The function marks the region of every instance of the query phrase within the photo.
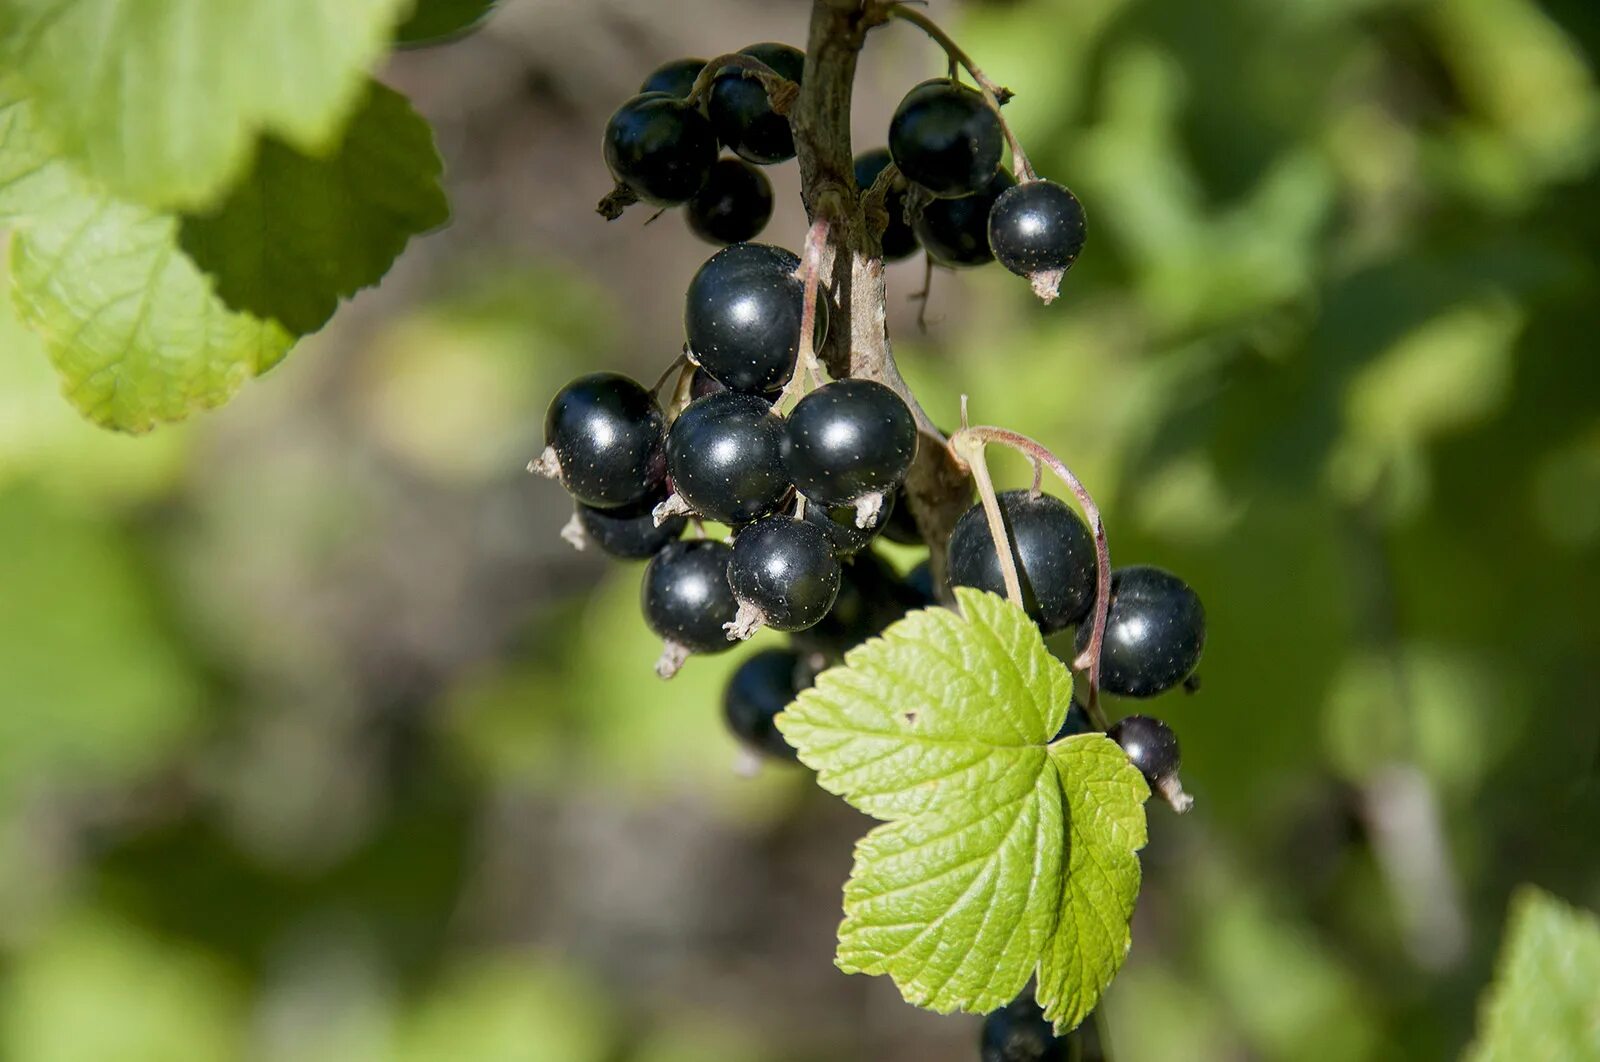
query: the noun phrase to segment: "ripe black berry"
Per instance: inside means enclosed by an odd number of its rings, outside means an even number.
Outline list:
[[[797,759],[796,753],[773,724],[774,717],[792,702],[802,687],[801,682],[810,674],[797,653],[782,649],[765,649],[754,654],[740,664],[731,676],[723,696],[724,717],[731,732],[744,746],[777,759],[792,761]]]
[[[1067,1062],[1070,1056],[1069,1039],[1055,1035],[1052,1023],[1046,1020],[1032,993],[1028,991],[1005,1007],[990,1014],[985,1018],[980,1041],[982,1062]]]
[[[833,552],[831,539],[820,527],[789,516],[775,515],[763,519],[737,532],[727,575],[736,598],[756,609],[765,625],[781,631],[799,631],[819,623],[833,605],[840,589],[841,567]]]
[[[761,398],[725,390],[691,403],[671,426],[667,444],[668,463],[675,491],[699,514],[737,527],[776,509],[790,492],[791,482],[783,468],[781,451],[784,423]]]
[[[1177,773],[1181,762],[1179,746],[1174,733],[1164,722],[1150,717],[1135,715],[1122,719],[1107,731],[1107,736],[1118,743],[1128,755],[1130,762],[1140,770],[1151,784],[1155,785]]]
[[[1113,570],[1110,601],[1101,656],[1101,688],[1107,692],[1132,697],[1152,697],[1178,685],[1191,675],[1201,658],[1205,640],[1205,615],[1199,596],[1181,579],[1162,569],[1150,566],[1133,566]],[[1091,633],[1087,623],[1076,632],[1079,653],[1086,649]]]
[[[980,192],[960,198],[935,200],[925,206],[915,222],[914,229],[923,246],[937,263],[954,268],[979,266],[994,260],[988,237],[989,217],[996,200],[1016,183],[1010,173],[1001,169],[996,171]]]
[[[587,539],[607,554],[624,559],[646,559],[680,537],[688,521],[682,515],[671,517],[657,527],[653,517],[653,506],[666,498],[663,490],[638,503],[612,509],[601,509],[579,504],[577,517]]]
[[[827,506],[807,500],[803,519],[823,529],[828,534],[836,557],[851,556],[863,549],[881,532],[892,517],[895,505],[895,495],[890,494],[868,525],[863,527],[857,525],[857,510],[853,504]]]
[[[739,243],[722,249],[701,265],[690,283],[686,298],[685,327],[690,350],[695,362],[733,390],[749,393],[768,392],[783,386],[794,372],[804,300],[804,285],[795,274],[800,259],[787,250],[759,243]],[[821,334],[825,300],[818,298],[817,336]]]
[[[915,86],[898,105],[890,125],[889,147],[896,165],[904,176],[939,197],[957,197],[972,194],[983,188],[1000,164],[1004,139],[999,119],[980,93],[947,79],[932,79]]]
[[[718,73],[712,84],[708,101],[710,119],[722,143],[750,162],[760,165],[772,164],[794,157],[795,149],[788,118],[773,111],[764,86],[758,78],[747,76],[739,68],[728,67]],[[801,82],[805,53],[786,44],[767,42],[741,49],[741,53],[758,59],[784,78],[796,84]]]
[[[724,158],[717,161],[704,185],[687,204],[685,217],[692,232],[709,243],[730,244],[753,239],[765,227],[773,211],[773,196],[770,182],[759,169],[740,159]]]
[[[706,60],[697,58],[682,58],[667,62],[650,73],[639,88],[640,94],[659,91],[681,99],[689,95],[698,76],[704,68]]]
[[[662,639],[697,653],[716,653],[732,647],[723,626],[733,621],[738,607],[726,577],[732,550],[722,543],[706,540],[675,541],[657,553],[646,568],[641,589],[641,605],[648,626]]]
[[[918,242],[910,224],[905,219],[905,203],[907,183],[903,176],[893,181],[883,199],[883,207],[889,220],[880,238],[883,260],[893,261],[905,258],[917,250]],[[860,191],[864,193],[873,185],[881,171],[892,161],[888,148],[879,148],[859,154],[854,161],[854,177]]]
[[[917,452],[916,424],[904,401],[889,388],[874,381],[849,379],[828,383],[800,399],[785,423],[783,454],[786,469],[805,497],[825,505],[848,504],[876,492],[889,492],[899,485]]]
[[[623,103],[608,121],[603,143],[605,160],[613,176],[645,201],[664,206],[686,202],[704,185],[717,158],[717,138],[707,118],[695,107],[665,93],[651,93],[636,96]]]
[[[792,645],[802,652],[820,654],[829,660],[837,660],[850,649],[882,631],[905,614],[908,609],[922,607],[925,603],[899,579],[894,570],[871,550],[865,550],[843,564],[840,590],[833,606],[820,623],[791,637]]]
[[[988,219],[988,239],[993,254],[1009,271],[1026,277],[1048,274],[1040,282],[1050,284],[1051,293],[1081,252],[1086,236],[1086,221],[1081,203],[1069,190],[1053,182],[1036,179],[1005,190],[996,200]]]
[[[1027,612],[1047,634],[1078,622],[1088,611],[1094,595],[1096,556],[1092,537],[1086,525],[1068,505],[1048,494],[1032,498],[1027,490],[1009,490],[997,495],[1002,521],[1010,541]],[[1001,568],[982,504],[977,504],[964,513],[954,528],[949,543],[949,578],[952,585],[974,587],[1004,596],[1006,592]]]
[[[633,380],[615,373],[594,373],[577,378],[557,393],[545,415],[545,441],[559,463],[560,481],[579,502],[598,507],[614,507],[638,503],[661,486],[665,473],[663,415],[650,393]]]

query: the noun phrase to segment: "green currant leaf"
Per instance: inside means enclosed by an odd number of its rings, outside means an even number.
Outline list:
[[[15,70],[66,159],[115,195],[154,207],[202,207],[213,201],[245,168],[258,133],[274,133],[304,152],[321,153],[333,145],[352,107],[359,101],[369,68],[383,55],[408,0],[88,0],[0,0],[0,66]]]
[[[1480,1003],[1480,1030],[1468,1057],[1473,1062],[1585,1059],[1600,1058],[1600,921],[1593,913],[1572,907],[1533,886],[1524,886],[1514,895],[1495,982]]]
[[[498,0],[418,0],[413,13],[400,25],[395,35],[395,44],[403,46],[418,46],[452,40],[474,29],[488,18]]]
[[[958,587],[959,613],[938,608],[913,613],[847,656],[845,666],[828,670],[776,720],[823,787],[884,821],[859,843],[845,897],[836,962],[845,971],[889,975],[908,1001],[942,1012],[986,1012],[1011,1001],[1037,970],[1054,975],[1039,997],[1059,1015],[1086,1015],[1128,951],[1128,915],[1140,878],[1134,850],[1144,842],[1144,782],[1118,747],[1100,735],[1082,735],[1050,746],[1071,702],[1071,672],[1046,650],[1037,628],[1025,614],[995,595]]]
[[[184,218],[180,243],[193,260],[215,278],[218,292],[231,307],[274,320],[299,336],[322,328],[342,298],[379,281],[412,236],[438,227],[448,219],[448,206],[439,182],[441,166],[428,125],[401,95],[373,81],[336,151],[324,158],[311,157],[272,137],[263,141],[252,171],[212,211]]]
[[[28,104],[0,97],[0,218],[17,223],[9,249],[12,296],[20,318],[42,337],[68,397],[88,418],[109,427],[136,433],[225,401],[249,378],[278,363],[293,341],[279,325],[230,311],[213,292],[209,281],[177,247],[177,219],[98,194],[40,143]]]

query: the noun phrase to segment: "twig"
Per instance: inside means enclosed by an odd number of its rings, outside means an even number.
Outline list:
[[[968,71],[999,120],[1002,131],[1012,151],[1014,168],[1021,177],[1030,181],[1038,178],[1019,141],[1001,111],[1002,105],[1013,97],[1013,93],[988,78],[965,51],[941,28],[929,17],[902,2],[890,5],[887,15],[910,23],[921,29],[942,48],[953,63],[958,63]]]

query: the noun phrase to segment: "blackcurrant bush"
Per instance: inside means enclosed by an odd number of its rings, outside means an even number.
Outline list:
[[[650,73],[639,88],[640,94],[659,91],[681,99],[689,95],[697,78],[705,66],[706,60],[697,58],[682,58],[667,62]]]
[[[1150,717],[1135,715],[1122,719],[1107,731],[1107,736],[1120,745],[1135,767],[1139,769],[1151,784],[1155,785],[1177,773],[1181,763],[1180,750],[1175,734],[1164,722]]]
[[[657,526],[653,517],[653,507],[666,497],[664,489],[638,503],[616,508],[602,509],[580,504],[577,511],[578,520],[587,539],[607,554],[624,559],[646,559],[680,537],[687,524],[686,518],[680,515],[671,517]]]
[[[809,393],[796,404],[785,424],[783,451],[784,465],[798,488],[809,499],[829,506],[852,503],[870,494],[891,492],[899,485],[917,452],[916,422],[903,400],[889,388],[875,381],[849,379],[832,382]]]
[[[804,516],[805,520],[821,528],[828,534],[836,556],[843,557],[852,555],[863,549],[881,532],[892,517],[896,497],[892,494],[887,496],[883,505],[865,528],[857,525],[857,509],[851,504],[827,506],[807,500]]]
[[[914,224],[914,229],[925,250],[937,263],[954,268],[974,267],[993,261],[988,234],[989,215],[996,200],[1016,183],[1010,173],[1001,168],[995,171],[987,185],[977,193],[960,198],[935,200],[924,207]]]
[[[676,205],[687,201],[704,185],[717,159],[717,138],[709,122],[696,107],[665,93],[646,93],[624,101],[608,122],[603,143],[605,160],[613,176],[643,200],[661,206]]]
[[[1088,611],[1094,597],[1096,557],[1093,539],[1086,525],[1067,504],[1049,494],[1033,497],[1026,489],[1001,492],[997,499],[1022,589],[1026,611],[1046,633],[1066,628],[1081,619]],[[1000,563],[982,504],[977,504],[964,513],[953,529],[948,548],[950,584],[973,587],[1005,596],[1006,591]]]
[[[736,598],[756,610],[765,625],[781,631],[799,631],[819,623],[836,601],[842,574],[828,534],[818,526],[784,515],[774,515],[758,521],[740,530],[735,537],[727,576]]]
[[[552,401],[545,419],[545,440],[559,465],[560,480],[578,502],[597,507],[614,507],[638,503],[658,489],[665,477],[664,418],[652,395],[635,381],[616,373],[596,373],[579,377],[560,390]]]
[[[1205,641],[1205,612],[1198,596],[1181,578],[1154,566],[1130,566],[1112,571],[1111,594],[1101,654],[1101,688],[1107,692],[1130,697],[1153,697],[1187,680],[1200,661]],[[1092,632],[1087,622],[1076,632],[1079,653],[1086,649]]]
[[[781,453],[784,424],[767,402],[755,396],[725,390],[689,404],[672,425],[667,441],[668,464],[675,491],[700,515],[738,527],[776,509],[790,492],[791,482],[784,470]]]
[[[691,354],[696,363],[734,391],[761,393],[781,388],[794,372],[804,300],[804,285],[795,274],[800,260],[787,250],[759,243],[736,243],[717,252],[700,267],[689,284],[685,308],[685,328]],[[824,329],[826,299],[818,298],[815,337],[819,342]]]
[[[932,79],[915,86],[899,104],[890,123],[889,148],[899,171],[906,177],[940,198],[971,195],[984,187],[1000,164],[1004,139],[999,118],[980,93],[948,79]]]
[[[685,217],[692,232],[709,243],[730,244],[753,239],[765,226],[773,213],[773,195],[770,182],[759,169],[740,159],[724,158],[717,161],[704,185],[687,204]]]
[[[730,678],[723,695],[724,718],[731,732],[745,746],[776,759],[792,761],[797,759],[796,753],[773,724],[774,717],[791,703],[803,687],[802,683],[810,674],[797,653],[782,649],[766,649],[757,652],[741,663]]]
[[[925,605],[888,564],[869,549],[861,552],[843,565],[840,589],[834,604],[822,621],[807,630],[793,634],[791,640],[797,650],[836,661],[850,649],[881,632],[911,609]]]
[[[1055,1036],[1052,1023],[1046,1020],[1032,993],[1026,992],[1007,1006],[988,1015],[983,1024],[980,1043],[982,1062],[1069,1062],[1069,1038]]]
[[[708,98],[708,113],[718,136],[724,144],[747,161],[760,165],[777,163],[793,157],[795,149],[788,118],[773,111],[763,82],[734,67],[726,67],[715,76]],[[760,60],[782,77],[796,84],[801,83],[805,53],[786,44],[767,42],[741,49],[741,53]]]
[[[708,539],[673,542],[657,553],[646,567],[641,590],[641,604],[648,627],[664,640],[696,653],[716,653],[732,647],[724,628],[736,616],[737,604],[728,582],[728,566],[732,551],[728,546]]]
[[[883,199],[883,207],[889,219],[880,239],[882,256],[885,261],[900,260],[914,253],[919,245],[911,226],[905,219],[906,182],[903,176],[892,181]],[[887,148],[879,148],[859,154],[854,161],[854,177],[860,191],[864,193],[872,186],[881,172],[892,160]]]
[[[1081,252],[1086,236],[1086,221],[1081,202],[1068,190],[1055,182],[1036,180],[1016,185],[1002,192],[995,201],[988,218],[988,241],[995,258],[1012,273],[1027,277],[1040,273],[1063,272],[1071,266]]]

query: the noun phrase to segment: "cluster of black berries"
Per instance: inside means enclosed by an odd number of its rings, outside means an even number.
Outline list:
[[[1004,137],[999,115],[981,94],[949,77],[921,82],[902,100],[889,126],[888,147],[866,151],[855,158],[854,179],[862,192],[883,185],[866,201],[874,213],[883,259],[899,260],[923,248],[933,262],[952,268],[973,267],[997,259],[1011,271],[1031,279],[1042,297],[1053,299],[1062,277],[1082,251],[1086,232],[1083,207],[1069,190],[1047,179],[1018,182],[1002,164]],[[706,60],[682,59],[665,64],[644,80],[640,92],[613,113],[604,136],[605,156],[613,176],[631,197],[662,207],[684,205],[690,229],[710,242],[727,244],[753,239],[761,232],[774,210],[771,184],[758,168],[793,158],[796,149],[787,119],[777,111],[760,76],[738,66],[725,65],[712,75],[700,99],[695,90],[705,74]],[[749,45],[740,54],[758,61],[780,79],[799,85],[804,65],[804,53],[783,43]],[[718,143],[735,155],[718,159]]]

